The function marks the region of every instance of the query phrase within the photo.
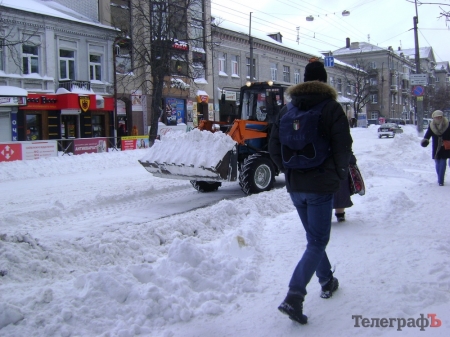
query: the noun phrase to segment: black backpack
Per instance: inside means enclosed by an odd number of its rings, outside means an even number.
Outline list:
[[[281,117],[279,127],[279,136],[282,147],[282,158],[284,167],[290,169],[295,169],[306,170],[315,168],[321,165],[331,154],[330,141],[320,133],[319,123],[322,110],[326,104],[331,100],[328,99],[318,104],[306,111],[300,110],[290,102],[287,106],[288,111]]]

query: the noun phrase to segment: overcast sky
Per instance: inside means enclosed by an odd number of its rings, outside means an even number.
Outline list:
[[[402,0],[303,0],[249,0],[244,2],[237,0],[212,0],[212,15],[240,25],[248,32],[251,12],[251,25],[252,31],[267,32],[281,32],[285,41],[297,42],[297,31],[300,39],[299,43],[315,48],[319,51],[332,51],[345,46],[345,41],[348,36],[352,41],[368,42],[381,47],[392,46],[395,50],[400,46],[404,49],[415,48],[414,41],[413,18],[416,14],[416,9],[414,1]],[[431,0],[426,3],[437,3],[449,5],[422,4],[417,6],[419,21],[419,47],[432,46],[437,62],[450,60],[450,46],[448,42],[450,38],[450,22],[446,22],[445,18],[438,18],[443,10],[450,11],[450,0]],[[350,16],[343,17],[341,13],[345,10],[350,11]],[[315,17],[313,21],[305,20],[308,15]]]

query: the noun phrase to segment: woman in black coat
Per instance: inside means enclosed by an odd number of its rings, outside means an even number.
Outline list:
[[[345,222],[345,208],[350,208],[353,204],[351,198],[350,183],[347,175],[347,179],[340,181],[340,187],[338,191],[334,193],[333,203],[333,207],[335,211],[335,215],[338,222]],[[356,165],[356,158],[352,153],[350,160],[350,164]]]
[[[432,138],[432,157],[435,161],[435,165],[438,181],[439,186],[444,186],[444,180],[446,169],[447,159],[450,158],[450,149],[446,150],[444,147],[444,140],[450,141],[450,130],[449,123],[448,119],[443,116],[443,112],[440,110],[435,110],[432,115],[433,120],[431,122],[421,142],[421,146],[426,147],[429,143],[429,139]]]

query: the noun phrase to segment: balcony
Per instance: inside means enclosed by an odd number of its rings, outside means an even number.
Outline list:
[[[83,90],[90,91],[90,87],[91,85],[90,81],[67,80],[66,80],[62,80],[64,81],[59,81],[58,88],[63,88],[69,91],[75,91],[72,89],[79,89]]]
[[[370,92],[374,92],[378,91],[378,85],[369,85],[368,89],[369,89]]]
[[[398,91],[398,86],[396,85],[391,85],[390,88],[391,93],[397,93]]]

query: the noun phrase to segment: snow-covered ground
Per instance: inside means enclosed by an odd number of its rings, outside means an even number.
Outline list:
[[[153,177],[136,161],[146,156],[147,150],[140,150],[53,158],[0,164],[0,336],[121,336],[181,336],[185,337],[266,336],[450,336],[450,206],[450,177],[446,186],[438,187],[430,148],[421,148],[414,126],[403,126],[405,132],[392,139],[377,139],[377,126],[367,128],[352,129],[355,153],[366,183],[366,196],[353,196],[355,205],[346,211],[347,221],[339,224],[334,221],[328,253],[341,285],[331,300],[320,299],[317,278],[311,281],[304,307],[310,321],[304,327],[292,322],[276,310],[286,293],[291,273],[305,248],[305,235],[299,219],[284,187],[245,198],[236,183],[227,183],[214,194],[202,194],[195,191],[187,181],[169,180]],[[435,314],[434,326],[440,321],[442,326],[421,328],[429,314]]]

